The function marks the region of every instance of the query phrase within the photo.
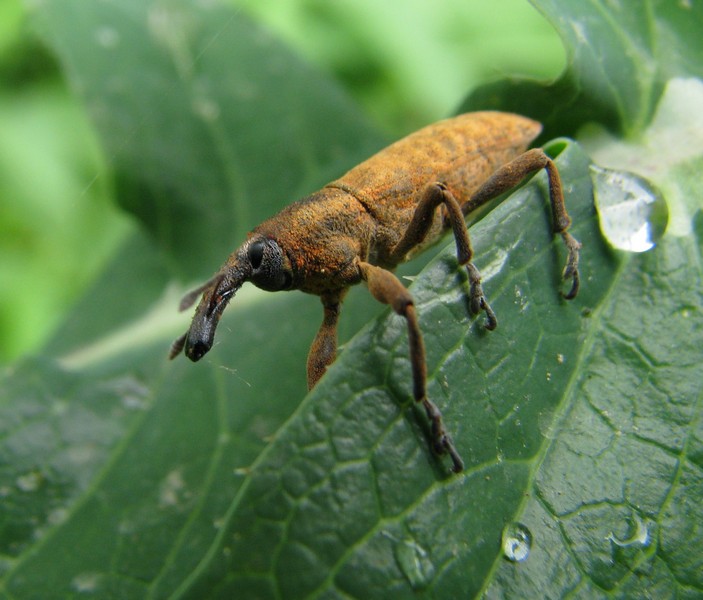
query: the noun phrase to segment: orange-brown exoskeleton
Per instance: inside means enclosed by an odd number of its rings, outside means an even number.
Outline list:
[[[299,290],[320,296],[324,311],[323,322],[311,346],[307,362],[307,386],[312,389],[335,359],[337,348],[337,326],[341,303],[349,287],[364,281],[374,298],[390,306],[407,321],[415,401],[422,402],[431,425],[432,448],[439,454],[449,453],[456,473],[464,466],[435,404],[427,397],[425,351],[412,296],[391,271],[451,228],[456,242],[458,263],[467,268],[471,311],[486,313],[486,327],[493,330],[498,322],[482,290],[480,273],[472,261],[473,254],[464,216],[519,184],[528,175],[545,168],[547,175],[554,232],[562,237],[569,254],[562,277],[572,280],[566,299],[574,298],[579,288],[578,262],[580,245],[567,231],[571,221],[565,207],[559,174],[553,162],[541,149],[526,150],[542,129],[539,123],[517,115],[495,112],[468,113],[430,125],[386,148],[320,190],[292,204],[254,229],[240,248],[233,252],[214,277],[182,299],[181,310],[188,308],[203,293],[188,331],[173,343],[169,357],[175,357],[184,349],[187,357],[197,362],[211,349],[217,325],[225,307],[244,282],[249,281],[266,291]]]

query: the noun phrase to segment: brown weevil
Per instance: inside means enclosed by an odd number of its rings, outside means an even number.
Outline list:
[[[494,329],[498,322],[482,290],[480,273],[472,261],[473,253],[464,216],[518,185],[527,176],[544,168],[547,173],[554,234],[560,234],[569,253],[562,276],[572,282],[565,297],[572,300],[579,290],[578,264],[580,243],[567,232],[571,221],[565,208],[560,177],[552,160],[540,149],[526,149],[541,131],[541,124],[518,115],[496,112],[478,112],[465,114],[430,125],[394,143],[313,194],[290,205],[254,229],[240,248],[234,251],[214,277],[182,299],[181,311],[191,306],[202,292],[202,297],[188,331],[171,345],[170,359],[184,350],[187,357],[197,362],[211,349],[217,325],[227,304],[246,280],[267,291],[298,290],[320,296],[324,311],[322,324],[311,346],[307,361],[307,388],[312,389],[336,357],[338,321],[341,303],[349,287],[364,281],[374,298],[388,305],[407,322],[415,401],[422,403],[431,425],[431,446],[437,454],[449,453],[455,473],[463,470],[463,463],[443,423],[439,408],[426,396],[426,370],[424,345],[412,296],[391,271],[451,228],[455,239],[458,263],[467,268],[471,312],[485,311],[487,329]]]

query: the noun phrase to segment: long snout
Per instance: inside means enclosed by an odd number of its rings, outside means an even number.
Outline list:
[[[210,350],[213,345],[217,321],[199,318],[197,313],[188,331],[174,341],[169,352],[169,359],[173,359],[183,351],[186,356],[194,362],[198,361]]]
[[[202,315],[196,313],[185,340],[184,352],[187,357],[194,362],[199,361],[213,346],[216,327],[219,317],[215,320],[206,318]]]
[[[184,342],[184,352],[187,357],[194,362],[199,361],[213,346],[216,329],[222,314],[229,301],[241,286],[241,280],[233,281],[225,276],[217,279],[205,291],[195,313]]]
[[[216,329],[225,307],[249,276],[251,271],[250,266],[233,255],[223,269],[204,285],[185,296],[181,304],[181,310],[188,308],[196,300],[198,295],[202,292],[202,297],[197,307],[188,331],[174,342],[169,353],[169,358],[174,358],[183,350],[186,356],[194,362],[199,361],[213,346]]]

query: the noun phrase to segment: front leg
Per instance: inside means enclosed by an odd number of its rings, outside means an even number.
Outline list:
[[[337,326],[343,292],[321,296],[324,312],[323,321],[310,348],[307,361],[307,378],[308,390],[312,389],[324,374],[328,366],[333,363],[336,358],[337,346]]]
[[[413,392],[415,400],[422,403],[431,424],[433,449],[439,454],[448,453],[452,459],[454,472],[461,472],[464,467],[463,462],[456,449],[450,436],[444,427],[441,413],[436,405],[426,395],[426,366],[424,342],[420,330],[412,297],[408,291],[397,278],[389,271],[368,263],[360,262],[359,267],[362,279],[366,281],[370,292],[378,301],[391,306],[396,313],[404,317],[407,321],[413,382]]]

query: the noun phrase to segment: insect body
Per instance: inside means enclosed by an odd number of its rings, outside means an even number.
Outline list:
[[[324,311],[323,322],[311,346],[307,362],[308,389],[313,387],[335,359],[337,347],[336,332],[341,303],[349,287],[364,281],[375,298],[388,305],[407,320],[415,401],[422,402],[431,424],[432,448],[439,454],[449,453],[457,473],[464,465],[443,423],[440,411],[426,395],[425,351],[412,297],[391,270],[451,228],[456,242],[458,263],[468,269],[471,311],[486,313],[486,328],[494,329],[498,321],[484,294],[479,271],[472,262],[473,254],[464,216],[520,183],[526,176],[541,169],[547,170],[554,232],[561,235],[569,253],[563,275],[572,281],[567,300],[577,295],[579,285],[578,264],[580,244],[567,231],[571,221],[565,208],[558,170],[542,149],[526,150],[542,129],[538,123],[517,115],[495,112],[481,112],[465,114],[433,124],[387,147],[319,191],[292,204],[254,229],[240,248],[233,252],[214,277],[182,299],[181,310],[186,309],[203,293],[188,331],[174,342],[169,358],[177,356],[184,348],[186,356],[196,362],[212,347],[215,331],[224,308],[244,282],[249,281],[266,291],[299,290],[320,296]]]

